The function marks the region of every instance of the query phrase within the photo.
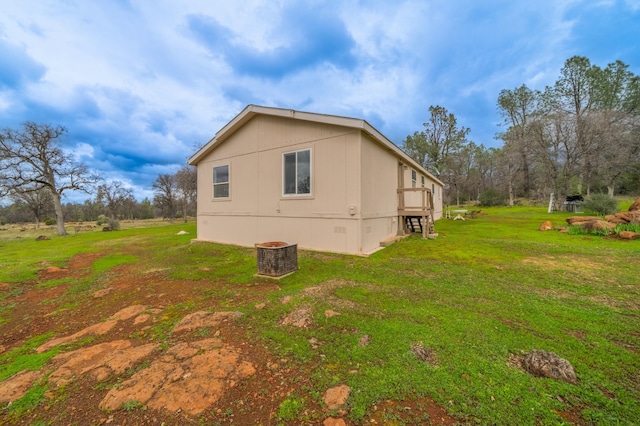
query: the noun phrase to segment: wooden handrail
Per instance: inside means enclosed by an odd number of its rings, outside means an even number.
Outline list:
[[[402,217],[411,216],[421,216],[422,224],[423,238],[426,238],[428,229],[431,225],[435,228],[434,217],[434,210],[433,195],[430,189],[422,187],[410,188],[397,188],[398,198],[398,215]],[[408,206],[405,203],[405,198],[404,194],[408,192],[421,192],[421,206],[415,206],[412,205]],[[420,213],[417,215],[414,213]]]

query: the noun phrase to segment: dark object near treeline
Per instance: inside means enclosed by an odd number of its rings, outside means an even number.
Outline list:
[[[581,195],[568,195],[570,196],[566,196],[566,202],[583,202],[584,200],[583,196]]]

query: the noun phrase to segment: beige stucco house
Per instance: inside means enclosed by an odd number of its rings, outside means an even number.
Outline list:
[[[442,217],[442,183],[364,120],[276,108],[249,105],[226,125],[205,145],[187,161],[197,167],[198,183],[197,239],[246,246],[271,241],[297,243],[299,248],[362,255],[373,253],[389,241],[406,232],[422,229],[423,234],[433,232],[433,221]]]

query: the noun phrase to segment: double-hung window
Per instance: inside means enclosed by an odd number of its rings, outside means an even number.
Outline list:
[[[229,171],[229,165],[221,165],[213,168],[213,198],[216,199],[225,198],[229,198],[230,194],[229,187],[230,180]]]
[[[311,149],[296,151],[283,154],[283,195],[287,196],[296,195],[311,195]]]
[[[417,174],[416,170],[412,170],[411,177],[412,175],[411,181],[412,179],[412,188],[416,188],[417,186]]]

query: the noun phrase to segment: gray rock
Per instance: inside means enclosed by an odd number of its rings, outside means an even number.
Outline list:
[[[573,367],[570,362],[560,357],[552,352],[547,352],[540,350],[534,350],[525,356],[522,366],[524,370],[537,377],[543,377],[566,381],[573,384],[577,384],[577,378]]]

